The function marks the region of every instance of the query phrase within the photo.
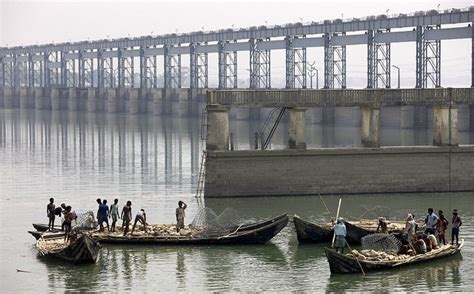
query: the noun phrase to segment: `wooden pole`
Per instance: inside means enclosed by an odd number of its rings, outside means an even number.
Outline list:
[[[342,199],[340,198],[339,200],[337,212],[336,217],[336,223],[337,223],[339,216],[340,210]],[[332,243],[331,247],[335,247],[334,246],[336,235],[335,236],[335,231],[334,229],[333,240],[332,238]]]
[[[365,272],[357,256],[354,256],[354,257],[356,260],[364,276],[365,276]],[[346,244],[351,252],[352,252],[352,250],[348,242],[347,243],[347,239],[346,242],[345,240]]]

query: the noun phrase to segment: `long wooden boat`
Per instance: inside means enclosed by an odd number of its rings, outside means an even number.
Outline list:
[[[47,231],[49,227],[48,228],[48,224],[36,223],[34,223],[32,224],[35,230],[42,232]],[[55,225],[53,231],[56,230],[61,230],[61,226]]]
[[[271,219],[257,223],[238,227],[232,232],[225,235],[213,236],[200,236],[199,234],[194,236],[156,236],[152,235],[136,236],[129,235],[125,236],[95,231],[88,233],[92,238],[100,243],[123,244],[163,244],[176,245],[199,244],[217,245],[232,244],[263,244],[268,242],[282,230],[287,224],[289,219],[286,213]]]
[[[56,231],[52,232],[42,231],[28,231],[28,233],[29,233],[37,240],[41,238],[47,239],[52,238],[64,237],[65,234],[64,231]]]
[[[53,238],[45,239],[41,238],[37,241],[36,246],[41,256],[47,256],[76,264],[89,263],[95,263],[101,246],[93,239],[86,235],[82,235],[75,241],[69,244],[65,242],[63,237],[59,238]]]
[[[319,225],[315,223],[305,220],[294,214],[293,220],[296,231],[298,242],[303,243],[313,243],[330,242],[333,237],[333,230],[331,225],[327,224],[323,225]]]
[[[299,242],[306,243],[322,243],[331,241],[333,236],[333,226],[331,223],[319,224],[305,220],[295,215],[293,218],[298,240]],[[357,221],[344,221],[346,228],[346,239],[349,243],[360,244],[362,237],[376,233],[377,224],[378,220],[361,220]],[[403,230],[405,222],[399,221],[389,221],[388,233],[393,234],[400,234]]]
[[[331,248],[324,248],[329,265],[331,273],[336,273],[340,274],[345,273],[362,273],[361,266],[365,272],[390,269],[428,261],[450,256],[454,255],[460,252],[465,240],[461,240],[459,246],[444,245],[439,248],[423,254],[419,254],[402,260],[382,261],[371,261],[358,259],[352,255],[345,255],[337,252]]]

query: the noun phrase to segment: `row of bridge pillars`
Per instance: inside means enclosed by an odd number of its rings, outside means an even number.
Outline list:
[[[438,146],[456,146],[459,144],[458,137],[458,107],[454,106],[432,106],[433,124],[432,128],[433,136],[433,145]],[[207,105],[208,121],[208,129],[207,150],[220,150],[224,151],[230,149],[229,113],[230,109],[227,107],[219,105]],[[381,111],[380,107],[365,106],[360,107],[361,113],[361,142],[364,147],[370,147],[375,148],[380,147],[380,131]],[[297,107],[287,108],[288,114],[288,134],[287,149],[306,149],[305,129],[306,121],[305,113],[309,108]],[[414,106],[403,106],[401,110],[401,128],[413,128],[415,125],[415,117]]]
[[[188,114],[192,111],[197,112],[197,99],[203,99],[205,91],[199,91],[196,89],[177,89],[173,90],[153,89],[145,92],[137,88],[113,88],[108,89],[90,88],[79,89],[75,88],[21,88],[17,89],[9,87],[0,88],[0,107],[8,109],[13,108],[47,110],[62,110],[77,111],[81,110],[91,112],[103,112],[114,113],[127,111],[131,114],[146,113],[153,113],[154,115],[167,114],[178,112]],[[186,108],[186,111],[174,110],[175,104],[180,108]]]

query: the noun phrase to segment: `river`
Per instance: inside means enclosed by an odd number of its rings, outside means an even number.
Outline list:
[[[466,241],[462,254],[456,257],[395,270],[364,275],[330,275],[322,245],[298,245],[292,222],[268,244],[260,246],[104,246],[95,265],[76,266],[38,257],[33,238],[26,231],[32,229],[31,222],[47,222],[45,208],[50,197],[55,197],[57,204],[65,202],[78,211],[95,210],[97,197],[111,200],[118,198],[121,204],[130,199],[135,208],[145,208],[150,223],[172,223],[178,199],[188,203],[187,221],[191,221],[198,210],[194,196],[203,145],[200,134],[200,118],[175,116],[163,117],[60,112],[0,109],[0,286],[3,293],[90,291],[149,292],[268,291],[347,292],[358,291],[473,291],[474,251],[473,247],[474,193],[462,193],[342,196],[341,215],[345,218],[388,216],[401,218],[411,211],[421,218],[428,208],[441,209],[449,216],[452,209],[457,208],[464,223],[461,232]],[[246,219],[258,220],[282,213],[295,214],[314,221],[325,222],[329,217],[319,197],[276,197],[233,199],[205,199],[205,205],[218,213],[230,206]],[[307,123],[308,148],[359,145],[359,128],[356,123],[324,123],[317,125]],[[382,127],[382,145],[431,144],[431,129],[428,123],[424,127],[406,130],[387,124]],[[259,129],[259,122],[232,121],[231,130],[235,136],[235,148],[247,149],[254,145],[254,132]],[[285,122],[276,133],[271,147],[282,148],[286,139]],[[330,210],[335,212],[340,196],[323,196]],[[462,144],[474,143],[473,131],[462,131],[459,136]]]

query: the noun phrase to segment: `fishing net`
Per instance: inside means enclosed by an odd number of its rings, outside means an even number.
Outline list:
[[[93,212],[92,211],[88,211],[86,212],[77,214],[77,217],[75,222],[73,222],[74,228],[74,230],[89,230],[97,228],[98,224]]]
[[[361,240],[362,250],[369,250],[382,251],[388,253],[396,254],[399,250],[401,246],[401,242],[393,235],[385,234],[373,234],[363,237]]]
[[[191,225],[195,229],[197,229],[201,231],[200,235],[206,237],[217,236],[221,236],[232,233],[245,223],[245,222],[235,209],[230,208],[226,208],[223,212],[218,215],[210,208],[201,208],[197,213]]]

